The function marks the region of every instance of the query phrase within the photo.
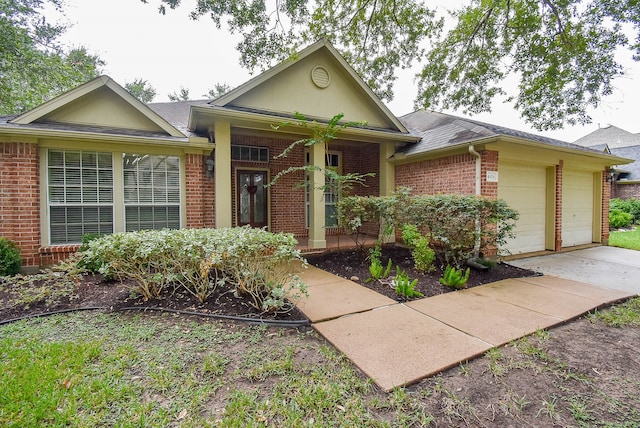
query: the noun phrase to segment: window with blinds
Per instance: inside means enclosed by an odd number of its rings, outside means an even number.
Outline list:
[[[337,205],[339,198],[339,190],[337,184],[333,182],[330,178],[325,177],[324,201],[325,203],[325,227],[338,227],[338,218]],[[341,173],[341,153],[337,152],[328,152],[325,156],[325,166]],[[307,173],[306,180],[306,222],[307,227],[310,227],[310,179]],[[306,164],[310,164],[310,156],[309,152],[306,152]]]
[[[123,154],[123,172],[125,216],[125,227],[126,231],[169,228],[177,230],[180,226],[180,161],[178,156],[167,156],[128,154]]]
[[[47,176],[50,244],[81,243],[83,235],[89,233],[107,234],[113,232],[113,159],[111,153],[104,153],[87,151],[49,150],[47,157]]]

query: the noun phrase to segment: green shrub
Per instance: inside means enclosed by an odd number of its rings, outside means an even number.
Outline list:
[[[446,263],[461,266],[465,261],[473,256],[476,250],[483,254],[490,248],[500,247],[505,244],[507,239],[514,236],[513,232],[518,215],[516,211],[512,209],[502,200],[490,200],[485,197],[472,195],[433,195],[423,196],[406,196],[396,211],[396,217],[400,224],[412,224],[421,229],[428,230],[430,238],[430,245],[436,252],[439,258]]]
[[[464,287],[468,280],[470,275],[470,268],[467,268],[464,274],[462,269],[457,269],[451,265],[447,265],[444,274],[443,272],[443,277],[439,279],[439,282],[444,285],[451,288],[460,289]]]
[[[640,200],[633,198],[625,199],[615,198],[610,200],[610,212],[614,212],[619,211],[631,214],[633,218],[632,222],[634,223],[640,221]]]
[[[422,293],[414,289],[418,282],[418,279],[411,280],[404,270],[397,266],[396,271],[396,276],[393,282],[395,285],[395,290],[396,294],[410,298],[419,297],[425,297]]]
[[[417,226],[407,224],[402,227],[402,237],[404,242],[411,250],[415,268],[420,272],[430,272],[435,269],[434,264],[436,256],[435,252],[429,245],[429,238],[419,233]]]
[[[244,303],[264,312],[284,311],[292,308],[286,304],[286,297],[294,298],[307,291],[305,286],[293,272],[301,265],[294,262],[304,262],[295,246],[297,242],[291,234],[274,234],[261,229],[237,228],[168,230],[119,233],[105,236],[88,243],[88,249],[81,254],[82,263],[89,265],[101,263],[99,270],[105,277],[127,278],[136,281],[131,290],[146,298],[160,298],[167,287],[182,288],[203,301],[219,287],[226,287]]]
[[[83,268],[92,273],[97,273],[102,265],[103,261],[99,259],[93,259],[90,264],[88,259],[81,258],[78,262],[78,267]],[[94,240],[99,239],[102,235],[95,233],[88,233],[83,235],[81,245],[78,250],[78,253],[82,253],[89,249],[89,243]]]
[[[355,242],[357,247],[362,250],[366,241],[366,234],[364,231],[366,227],[372,225],[377,228],[379,237],[389,236],[392,233],[394,225],[394,211],[399,199],[395,196],[387,197],[355,196],[350,196],[346,197],[341,197],[338,202],[338,224],[346,230],[351,235]]]
[[[633,215],[629,213],[621,211],[611,211],[609,214],[609,221],[610,229],[618,229],[627,227],[631,225],[633,221]]]
[[[16,274],[19,272],[22,262],[20,251],[16,243],[3,237],[0,237],[0,276],[11,276]]]
[[[411,195],[410,189],[404,188],[389,197],[347,197],[339,199],[338,206],[340,224],[353,234],[359,235],[367,222],[378,222],[381,234],[385,233],[393,227],[398,228],[406,224],[413,224],[420,230],[427,230],[429,234],[429,247],[436,251],[436,255],[448,264],[462,265],[466,260],[475,255],[475,250],[486,254],[491,249],[504,245],[507,239],[514,237],[515,222],[518,218],[518,213],[507,205],[503,200],[491,200],[481,196],[465,195]]]

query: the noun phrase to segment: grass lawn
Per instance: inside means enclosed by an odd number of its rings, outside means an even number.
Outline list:
[[[630,231],[615,231],[610,233],[609,244],[611,246],[619,247],[624,248],[636,250],[640,250],[640,228]]]
[[[543,331],[488,352],[482,357],[406,388],[399,388],[388,394],[379,391],[357,368],[312,330],[279,329],[215,320],[165,315],[133,315],[85,312],[26,320],[0,326],[0,427],[70,426],[75,427],[113,426],[124,427],[279,427],[540,426],[596,426],[623,427],[640,426],[640,375],[620,346],[636,347],[630,342],[638,336],[640,321],[640,298],[547,332]],[[563,350],[578,337],[595,340],[591,355],[601,349],[605,366],[587,361],[582,369],[579,364],[587,357],[582,350],[574,356],[556,354],[554,350]],[[611,363],[618,352],[623,361],[617,370]],[[405,356],[404,364],[410,363],[411,356]]]

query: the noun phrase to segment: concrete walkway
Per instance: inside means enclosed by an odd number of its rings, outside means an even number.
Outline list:
[[[588,283],[603,287],[621,290],[640,295],[640,251],[606,246],[597,246],[591,248],[550,254],[541,256],[517,259],[509,261],[512,265],[536,271],[548,275],[556,276]]]
[[[635,293],[602,288],[589,284],[548,276],[505,280],[464,290],[401,304],[358,284],[310,266],[300,274],[308,287],[310,298],[299,301],[297,307],[312,321],[314,328],[338,349],[386,392],[395,387],[410,384],[483,354],[488,350],[542,329],[548,328],[579,316],[593,309],[633,296]]]

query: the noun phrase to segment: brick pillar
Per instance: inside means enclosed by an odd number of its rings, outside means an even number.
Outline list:
[[[36,143],[11,143],[1,142],[0,150],[0,235],[17,243],[21,251],[23,266],[28,267],[39,266],[40,228],[39,170],[38,147]]]
[[[608,241],[610,233],[609,228],[609,213],[610,205],[611,185],[609,173],[609,168],[605,168],[602,174],[602,209],[601,214],[602,218],[601,225],[601,243],[604,245],[608,245]]]
[[[554,251],[561,251],[562,247],[562,178],[563,162],[564,161],[560,160],[558,165],[556,165],[555,174],[555,216]]]

